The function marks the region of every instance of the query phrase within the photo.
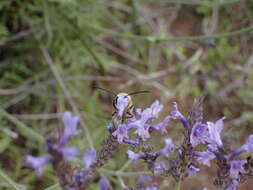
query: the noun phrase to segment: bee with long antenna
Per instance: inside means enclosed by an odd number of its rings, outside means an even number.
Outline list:
[[[112,122],[114,126],[114,128],[117,128],[118,125],[123,123],[134,116],[134,107],[133,102],[131,96],[132,95],[144,93],[146,93],[150,92],[145,90],[141,91],[137,91],[129,93],[124,93],[124,92],[117,94],[106,89],[96,86],[94,86],[94,88],[102,90],[112,95],[113,95],[113,106],[115,110],[112,115]]]

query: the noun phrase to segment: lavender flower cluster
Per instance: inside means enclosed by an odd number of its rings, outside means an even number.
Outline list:
[[[117,122],[116,127],[114,120],[122,117],[128,104],[128,99],[123,96],[118,98],[116,106],[116,116],[112,120],[108,127],[108,139],[102,144],[102,148],[98,151],[90,149],[86,150],[83,157],[84,168],[77,172],[70,168],[69,162],[77,160],[79,150],[75,147],[70,147],[66,146],[68,141],[75,135],[79,133],[77,128],[79,117],[71,114],[70,112],[65,112],[63,116],[64,129],[61,131],[57,130],[48,136],[46,140],[46,150],[51,156],[34,157],[30,155],[26,157],[27,164],[34,168],[38,176],[43,174],[43,166],[50,162],[59,179],[60,184],[63,189],[72,190],[87,189],[88,184],[92,181],[92,177],[99,168],[105,165],[107,161],[113,157],[113,152],[117,151],[122,143],[129,144],[129,148],[126,153],[130,159],[143,161],[154,175],[162,176],[165,181],[167,177],[171,176],[177,181],[181,181],[190,176],[197,175],[200,170],[198,165],[204,165],[211,168],[211,160],[216,160],[217,170],[217,175],[214,180],[214,184],[219,188],[226,190],[236,190],[240,184],[253,175],[253,160],[251,156],[245,157],[243,154],[247,155],[253,153],[253,135],[249,136],[245,144],[234,150],[228,150],[223,144],[221,136],[223,125],[224,117],[215,122],[203,122],[202,111],[198,106],[189,117],[185,117],[179,110],[176,102],[173,103],[173,110],[159,123],[154,123],[164,106],[157,100],[144,110],[136,109],[135,116],[127,120],[121,122]],[[183,141],[179,144],[175,144],[171,138],[167,137],[164,141],[164,147],[159,150],[155,151],[153,147],[147,144],[147,140],[151,137],[153,132],[157,131],[167,136],[168,134],[166,129],[173,120],[179,121],[182,125]],[[142,176],[136,186],[132,187],[124,187],[123,190],[155,190],[159,187],[153,183],[151,176]],[[99,182],[101,190],[108,190],[112,188],[107,178],[102,176]],[[132,130],[135,135],[136,139],[130,139],[129,134]]]

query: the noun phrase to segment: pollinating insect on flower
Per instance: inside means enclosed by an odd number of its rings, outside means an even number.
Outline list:
[[[140,91],[127,94],[123,93],[115,94],[103,88],[96,87],[114,95],[113,105],[114,109],[111,121],[108,127],[108,137],[103,141],[101,149],[97,149],[90,148],[85,150],[81,159],[78,148],[74,146],[66,146],[72,137],[79,134],[78,125],[79,117],[69,112],[65,112],[62,117],[64,128],[60,128],[53,131],[46,139],[46,150],[50,156],[35,157],[30,155],[26,156],[26,163],[32,167],[38,175],[42,175],[43,171],[44,165],[51,163],[55,172],[59,179],[59,183],[64,190],[87,190],[95,175],[109,160],[113,159],[114,153],[119,150],[122,144],[128,146],[126,153],[127,157],[135,161],[139,160],[146,166],[145,168],[152,173],[152,177],[150,176],[142,177],[140,181],[133,187],[124,185],[123,190],[133,190],[137,189],[150,190],[157,190],[160,186],[152,179],[158,175],[163,180],[167,180],[171,175],[177,183],[191,176],[198,175],[201,169],[200,165],[207,167],[211,167],[213,163],[212,160],[216,160],[217,168],[217,176],[213,182],[216,186],[225,190],[236,190],[240,184],[253,175],[253,160],[251,156],[242,159],[239,156],[245,153],[249,154],[253,154],[253,135],[249,136],[245,144],[234,150],[227,150],[223,142],[222,133],[225,117],[223,117],[215,122],[204,122],[201,104],[194,106],[188,117],[179,111],[179,107],[176,102],[172,102],[172,111],[159,122],[156,122],[164,107],[158,100],[154,101],[150,106],[144,109],[137,108],[135,111],[130,95],[141,93],[145,93],[148,91]],[[167,131],[167,127],[173,128],[172,120],[178,121],[181,125],[183,137],[182,141],[175,144]],[[101,179],[97,181],[98,185],[101,190],[110,190],[115,188],[105,176],[101,175]],[[160,133],[161,140],[165,141],[163,147],[156,148],[149,140],[153,137],[154,130]],[[83,160],[83,165],[73,168],[69,162]]]

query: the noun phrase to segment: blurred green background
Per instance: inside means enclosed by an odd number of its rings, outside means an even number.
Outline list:
[[[98,148],[107,135],[106,127],[113,111],[110,97],[106,93],[92,89],[93,84],[103,87],[116,93],[140,90],[148,90],[152,93],[133,96],[134,106],[144,108],[158,98],[165,106],[162,115],[167,115],[171,109],[171,101],[177,101],[182,112],[187,114],[195,98],[205,95],[204,106],[204,119],[213,121],[225,115],[227,117],[223,137],[229,145],[235,148],[241,145],[249,134],[253,133],[253,15],[253,0],[223,0],[217,1],[189,0],[0,0],[0,119],[0,189],[59,189],[56,184],[57,180],[50,166],[45,169],[45,174],[40,178],[36,177],[34,172],[23,163],[25,154],[45,155],[43,139],[51,130],[61,124],[60,117],[63,111],[71,110],[81,114],[85,124],[80,127],[89,131],[94,146]],[[138,171],[147,171],[141,162],[130,164],[125,153],[127,146],[123,144],[121,149],[100,173],[107,176],[115,189],[120,189],[123,184],[132,185],[137,181]],[[202,172],[200,176],[187,179],[183,183],[182,190],[196,190],[205,187],[213,190],[212,179],[208,175],[215,175],[215,169],[202,168],[208,172]],[[88,148],[87,136],[83,132],[71,141],[71,144],[77,144],[81,150]],[[168,128],[170,137],[176,141],[180,141],[180,127],[173,123]],[[164,189],[171,189],[175,182],[170,178],[163,181],[159,177],[157,180]],[[156,133],[149,143],[162,145],[164,136]],[[98,189],[96,181],[100,178],[96,178],[94,182],[89,189]],[[249,182],[239,189],[251,189]]]

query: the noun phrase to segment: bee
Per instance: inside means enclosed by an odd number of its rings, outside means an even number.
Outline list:
[[[112,121],[114,126],[119,126],[117,125],[121,124],[134,117],[134,107],[133,102],[131,96],[132,95],[144,93],[149,93],[149,91],[143,90],[144,91],[139,91],[128,93],[124,93],[124,92],[117,94],[116,94],[113,92],[103,88],[96,86],[93,87],[104,91],[112,95],[113,95],[113,100],[112,104],[115,110],[114,111],[112,115]]]

